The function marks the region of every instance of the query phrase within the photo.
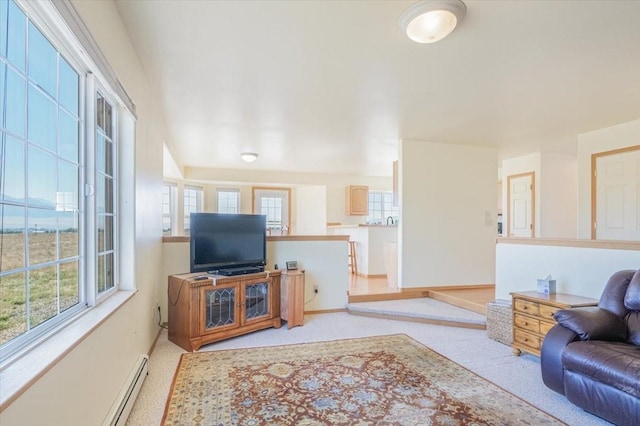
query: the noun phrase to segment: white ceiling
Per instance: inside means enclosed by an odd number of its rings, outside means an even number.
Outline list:
[[[425,45],[412,42],[399,30],[398,17],[414,1],[159,1],[115,0],[151,84],[156,88],[171,135],[167,143],[179,166],[264,169],[286,171],[377,175],[390,175],[399,139],[498,147],[502,158],[541,151],[575,152],[577,134],[640,118],[640,1],[476,1],[466,0],[467,14],[460,26],[444,41]],[[258,161],[249,165],[240,160],[239,153],[252,150],[260,154]]]

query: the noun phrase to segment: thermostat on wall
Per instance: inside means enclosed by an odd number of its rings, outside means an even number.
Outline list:
[[[288,261],[287,260],[286,265],[287,270],[296,270],[298,267],[297,261]]]

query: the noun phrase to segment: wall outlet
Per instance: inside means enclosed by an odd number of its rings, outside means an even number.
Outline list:
[[[313,286],[314,293],[318,293],[318,286],[319,285],[315,284]]]

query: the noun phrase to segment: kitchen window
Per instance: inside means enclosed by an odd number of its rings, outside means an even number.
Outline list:
[[[368,197],[368,214],[366,217],[366,224],[389,224],[393,220],[394,225],[398,222],[399,216],[398,207],[393,205],[393,191],[371,191],[370,189]]]

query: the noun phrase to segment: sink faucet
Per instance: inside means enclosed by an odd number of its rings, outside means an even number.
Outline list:
[[[392,216],[388,216],[386,219],[386,224],[389,225],[391,224],[392,226],[394,223],[394,221]]]

